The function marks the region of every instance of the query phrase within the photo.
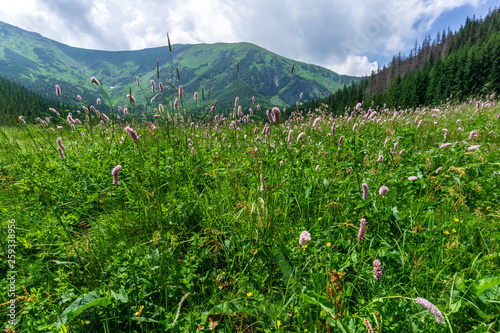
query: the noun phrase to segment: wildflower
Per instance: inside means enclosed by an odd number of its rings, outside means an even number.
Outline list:
[[[100,105],[101,103],[101,99],[99,98],[98,97],[96,101],[97,105]]]
[[[174,109],[177,110],[178,110],[179,100],[177,97],[174,102]]]
[[[60,158],[63,159],[65,158],[63,149],[60,147],[57,148],[57,149],[59,153]]]
[[[399,153],[399,155],[402,155],[406,150],[407,149],[402,149]]]
[[[26,124],[25,119],[24,121],[23,116],[20,116],[18,117],[21,124]]]
[[[271,111],[271,112],[273,119],[274,122],[279,122],[280,118],[280,112],[279,108],[275,107],[273,107]]]
[[[365,325],[368,332],[369,333],[374,333],[374,331],[369,320],[365,318],[364,321],[363,319]]]
[[[469,140],[471,140],[475,137],[477,137],[477,135],[475,131],[471,131],[469,135]]]
[[[311,241],[311,236],[309,232],[305,230],[301,233],[299,240],[299,245],[303,246],[306,245],[307,245],[308,242]]]
[[[56,114],[56,116],[60,116],[61,115],[57,112],[59,111],[57,111],[53,108],[49,108],[49,112],[50,111]]]
[[[178,92],[179,98],[183,98],[183,88],[181,84],[178,89]]]
[[[333,136],[335,133],[335,122],[333,122],[331,129],[331,135]]]
[[[365,183],[362,184],[363,192],[363,200],[366,200],[368,196],[368,185]]]
[[[383,161],[383,156],[381,155],[380,154],[376,162],[380,163],[381,162]]]
[[[142,312],[143,308],[144,310],[144,305],[141,305],[139,308],[139,309],[135,314],[136,317],[140,316]]]
[[[431,312],[435,319],[438,324],[444,324],[442,314],[437,307],[424,298],[416,297],[415,302]]]
[[[452,231],[452,233],[456,233],[456,229],[453,228]]]
[[[77,95],[78,100],[81,102],[82,101],[82,97],[79,95]]]
[[[456,121],[457,125],[460,121],[461,123],[461,119],[459,119]]]
[[[127,126],[126,128],[125,126],[125,129],[130,136],[133,141],[136,142],[138,141],[138,136],[136,132],[131,127]]]
[[[338,145],[341,146],[344,136],[342,136],[339,138]]]
[[[59,86],[60,85],[55,85],[55,88],[57,96],[61,96],[61,90]]]
[[[57,143],[62,150],[63,150],[64,152],[65,148],[62,144],[62,141],[60,137],[58,137],[56,141],[57,141]]]
[[[358,242],[362,242],[364,239],[366,232],[366,227],[365,229],[366,221],[364,218],[361,218],[360,221],[360,225],[357,237],[358,241]]]
[[[128,109],[125,107],[123,110],[123,114],[126,115],[128,115]]]
[[[195,153],[195,149],[193,146],[191,149],[191,155],[195,156],[194,155]]]
[[[440,167],[436,169],[435,173],[438,174],[439,172],[442,168],[443,167]]]
[[[150,82],[152,87],[151,88],[152,94],[155,94],[155,84],[154,80],[151,80]]]
[[[250,297],[254,294],[252,292],[248,292],[247,295],[247,297]]]
[[[374,278],[377,280],[380,280],[382,277],[382,271],[381,264],[379,260],[374,260],[373,265],[374,274]]]
[[[136,78],[137,85],[140,86],[140,80],[138,76]]]
[[[467,149],[470,151],[479,149],[481,146],[482,145],[473,145],[475,146],[471,146]]]
[[[276,324],[279,328],[281,325],[281,321],[279,320],[277,320]]]
[[[297,137],[297,144],[298,144],[300,140],[301,140],[304,135],[305,137],[305,133],[303,132],[301,132]]]
[[[113,180],[113,184],[117,186],[119,186],[119,181],[118,177],[119,173],[122,168],[122,166],[121,165],[117,165],[112,171]]]
[[[449,232],[445,230],[444,232],[443,230],[443,234],[448,235],[449,235]]]
[[[91,83],[93,83],[99,86],[100,84],[98,80],[94,77],[91,77]]]
[[[451,146],[451,143],[446,143],[442,145],[438,148],[442,149],[446,147]]]
[[[382,186],[381,186],[379,190],[379,194],[383,196],[387,194],[388,192],[388,187],[384,185]]]
[[[315,170],[317,173],[319,169],[319,165],[317,165],[315,169]]]
[[[386,137],[385,141],[384,142],[384,146],[387,144],[390,139],[390,137]]]
[[[131,94],[127,94],[127,98],[129,98],[130,102],[131,103],[135,103],[135,99]]]
[[[396,151],[397,151],[399,144],[399,142],[396,142],[394,145],[393,150]]]
[[[414,181],[418,179],[419,178],[415,176],[411,176],[407,178],[409,179],[407,180]]]
[[[454,219],[455,222],[459,222],[459,219],[457,218]]]
[[[316,131],[318,127],[321,120],[321,117],[317,117],[314,121],[313,123],[313,127]]]
[[[196,101],[198,100],[198,92],[195,92],[193,97],[195,102]]]
[[[329,242],[325,245],[328,247],[332,246],[331,245],[331,242]]]
[[[358,126],[358,124],[354,124],[352,130],[355,132]]]

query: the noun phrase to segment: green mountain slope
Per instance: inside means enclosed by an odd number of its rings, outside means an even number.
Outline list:
[[[15,81],[46,96],[55,96],[54,85],[59,84],[62,90],[64,98],[75,100],[77,93],[92,104],[101,94],[98,88],[90,83],[90,77],[94,76],[101,81],[115,104],[127,104],[126,94],[132,89],[132,94],[139,97],[143,94],[136,83],[136,77],[140,78],[141,85],[146,91],[150,91],[150,80],[161,81],[166,87],[169,82],[176,86],[182,84],[187,97],[204,88],[207,99],[210,86],[210,97],[217,100],[219,106],[231,107],[236,96],[249,105],[252,96],[256,97],[258,103],[265,106],[288,104],[294,105],[302,92],[302,99],[309,100],[327,96],[353,80],[357,82],[359,78],[339,75],[322,67],[293,61],[277,55],[255,45],[247,43],[225,44],[227,43],[186,45],[173,45],[171,54],[167,46],[134,51],[105,51],[91,50],[72,47],[47,39],[36,33],[28,32],[13,26],[0,22],[0,75]],[[158,60],[161,79],[156,80],[156,66]],[[178,81],[176,69],[180,70],[180,81]],[[290,74],[291,67],[295,62],[294,73]],[[235,69],[239,60],[239,72]]]

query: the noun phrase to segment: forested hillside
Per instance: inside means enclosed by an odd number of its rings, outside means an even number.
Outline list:
[[[58,101],[55,99],[51,100],[40,96],[34,92],[14,82],[0,76],[0,125],[14,124],[19,121],[19,116],[23,116],[26,121],[33,121],[38,117],[45,117],[49,107],[53,107],[58,105]]]
[[[354,83],[349,86],[345,85],[342,89],[327,98],[314,101],[307,107],[317,107],[323,103],[328,105],[330,111],[343,112],[347,107],[363,101],[365,105],[385,105],[390,108],[395,107],[412,107],[418,105],[436,104],[450,97],[459,100],[463,100],[470,96],[475,96],[500,92],[500,17],[498,9],[493,9],[485,19],[468,18],[464,26],[454,33],[449,30],[438,33],[433,41],[428,35],[419,47],[418,42],[408,56],[400,55],[394,56],[390,64],[379,69],[370,76],[363,79],[358,83]]]

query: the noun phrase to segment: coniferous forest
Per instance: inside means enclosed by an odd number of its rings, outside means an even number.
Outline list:
[[[347,107],[362,102],[366,105],[384,105],[389,108],[404,108],[422,105],[436,104],[451,98],[462,101],[469,97],[500,92],[500,17],[498,9],[493,9],[485,19],[468,18],[464,26],[454,33],[449,29],[440,33],[433,40],[428,35],[419,46],[417,42],[408,56],[400,55],[394,56],[390,64],[372,72],[371,76],[366,77],[359,82],[346,85],[340,90],[326,98],[313,101],[306,107],[319,107],[323,102],[329,106],[329,111],[336,113],[343,113]]]

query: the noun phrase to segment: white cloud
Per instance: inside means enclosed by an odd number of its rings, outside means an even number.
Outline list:
[[[210,1],[198,0],[170,1],[138,0],[17,0],[3,4],[0,10],[0,20],[41,34],[49,38],[77,47],[117,50],[139,49],[166,45],[166,35],[168,31],[172,43],[251,42],[283,56],[328,67],[350,75],[367,74],[373,63],[363,55],[368,53],[387,57],[412,47],[415,40],[420,40],[442,13],[467,4],[474,6],[482,4],[485,0],[407,0],[355,0],[351,1],[297,0],[280,1],[258,0],[249,1],[217,0]]]
[[[367,56],[363,56],[349,55],[346,60],[342,63],[338,64],[333,64],[326,67],[329,69],[340,74],[359,76],[370,75],[372,70],[376,70],[378,66],[377,61],[371,62],[368,60]]]

